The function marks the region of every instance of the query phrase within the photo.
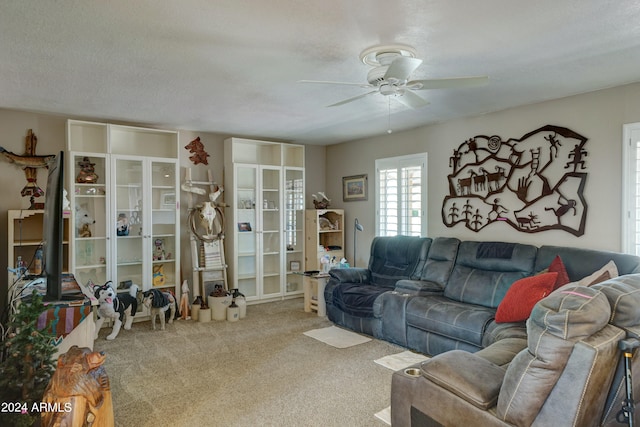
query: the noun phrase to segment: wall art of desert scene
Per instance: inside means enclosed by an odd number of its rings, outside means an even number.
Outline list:
[[[577,236],[584,234],[587,211],[587,205],[583,195],[587,176],[586,165],[587,152],[585,148],[587,138],[567,128],[551,125],[546,125],[519,138],[503,141],[501,137],[478,135],[464,142],[455,150],[448,163],[453,172],[448,177],[449,195],[444,198],[442,209],[442,220],[447,227],[464,226],[475,232],[495,223],[500,223],[522,232],[533,233],[556,229],[563,230]]]

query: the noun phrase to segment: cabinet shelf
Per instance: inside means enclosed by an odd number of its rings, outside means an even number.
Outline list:
[[[140,265],[142,264],[142,260],[138,261],[119,262],[117,264],[117,266],[133,266]]]
[[[10,269],[16,266],[17,257],[21,256],[23,260],[28,263],[34,257],[36,249],[43,244],[42,238],[43,232],[43,222],[44,210],[8,210],[7,257],[7,265]],[[63,272],[70,271],[69,266],[70,230],[70,213],[66,211],[63,215],[64,220],[63,239]],[[8,283],[13,283],[15,277],[12,272],[8,272]]]
[[[311,209],[306,211],[306,234],[307,236],[305,249],[306,253],[306,259],[305,270],[323,270],[323,265],[320,260],[324,256],[335,257],[338,261],[344,257],[344,210],[340,209],[333,209],[321,210]],[[337,229],[323,229],[321,224],[327,224],[327,222],[333,226],[337,226]],[[338,247],[341,249],[325,250],[329,247]]]
[[[104,264],[88,264],[86,265],[76,265],[75,268],[77,270],[88,270],[100,268],[106,268],[106,265]]]

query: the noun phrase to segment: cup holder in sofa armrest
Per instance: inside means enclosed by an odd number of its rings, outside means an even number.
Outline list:
[[[426,295],[430,295],[436,293],[443,293],[443,288],[436,283],[428,281],[417,280],[401,279],[396,282],[394,290],[400,293],[419,296]]]
[[[498,397],[505,373],[504,369],[490,362],[483,358],[461,350],[452,350],[435,356],[421,365],[421,372],[424,377],[480,409],[486,410],[496,405]]]

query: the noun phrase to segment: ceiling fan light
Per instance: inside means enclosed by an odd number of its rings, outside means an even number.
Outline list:
[[[395,85],[388,83],[385,82],[380,84],[379,89],[380,93],[385,96],[394,95],[398,93],[398,89]]]

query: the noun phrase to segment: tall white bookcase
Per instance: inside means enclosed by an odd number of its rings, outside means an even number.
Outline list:
[[[301,296],[303,291],[301,271],[304,265],[304,146],[300,145],[235,138],[225,139],[225,177],[227,212],[226,236],[227,254],[229,265],[230,287],[239,289],[249,301],[267,301],[292,296]]]
[[[67,128],[68,165],[72,214],[71,222],[73,230],[70,245],[70,268],[77,280],[85,283],[88,279],[99,285],[111,280],[115,286],[122,287],[129,281],[138,285],[142,291],[154,288],[169,289],[179,296],[180,267],[179,180],[179,155],[178,132],[82,121],[68,120]],[[92,163],[98,178],[93,182],[76,182],[83,164],[87,162]],[[75,225],[83,214],[96,222],[89,224],[89,233],[83,232]]]

